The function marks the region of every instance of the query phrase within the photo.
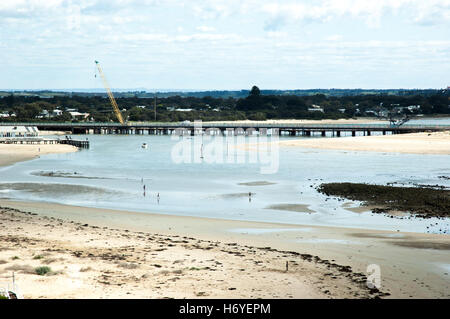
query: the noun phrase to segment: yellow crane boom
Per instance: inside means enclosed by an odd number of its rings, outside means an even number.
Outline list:
[[[106,90],[112,106],[115,114],[119,122],[123,125],[125,125],[125,122],[120,111],[116,101],[112,93],[105,76],[100,65],[98,61],[95,61],[96,67],[97,65],[98,70],[103,82],[104,86]]]

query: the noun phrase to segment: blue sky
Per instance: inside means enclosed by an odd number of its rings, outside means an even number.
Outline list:
[[[254,84],[263,89],[356,88],[441,88],[450,85],[450,0],[317,0],[313,1],[235,0],[187,1],[179,0],[1,0],[0,5],[0,89],[42,89],[101,88],[101,81],[94,77],[94,60],[99,60],[113,88],[212,90],[248,89]]]

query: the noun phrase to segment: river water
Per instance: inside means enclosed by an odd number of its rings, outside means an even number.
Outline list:
[[[426,155],[341,151],[284,147],[258,150],[243,150],[241,146],[265,141],[254,137],[195,139],[190,137],[178,138],[167,136],[111,136],[90,135],[91,148],[74,153],[47,155],[35,160],[20,163],[0,169],[0,198],[31,201],[41,201],[83,206],[175,215],[312,225],[323,225],[417,232],[441,232],[449,229],[449,220],[427,219],[398,219],[368,212],[358,213],[347,210],[348,204],[318,193],[315,188],[323,182],[360,182],[377,184],[396,183],[408,185],[414,183],[421,184],[450,186],[450,181],[439,176],[450,176],[450,155]],[[438,120],[438,124],[450,123],[449,118]],[[144,150],[141,145],[146,142],[150,148]]]

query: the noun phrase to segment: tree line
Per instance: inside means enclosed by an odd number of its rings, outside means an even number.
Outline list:
[[[170,96],[154,98],[145,98],[137,96],[125,97],[118,96],[117,102],[125,117],[130,121],[155,121],[155,103],[156,105],[156,120],[165,122],[190,120],[217,121],[283,119],[333,119],[350,118],[360,116],[376,116],[382,111],[395,111],[402,114],[416,114],[433,115],[450,114],[450,97],[449,90],[435,91],[422,94],[368,94],[333,96],[323,94],[301,95],[286,95],[264,94],[255,85],[251,90],[247,91],[246,96],[242,98],[205,96],[201,97],[189,96]],[[105,122],[116,121],[109,101],[105,96],[85,95],[62,95],[44,99],[38,96],[26,96],[9,94],[0,99],[0,121],[6,122],[25,121],[80,121],[81,119],[73,117],[69,112],[75,110],[81,113],[90,113],[86,119],[98,122]],[[57,109],[63,111],[60,115],[49,118],[43,116],[44,109],[50,113]],[[420,105],[420,108],[412,109],[407,107]]]

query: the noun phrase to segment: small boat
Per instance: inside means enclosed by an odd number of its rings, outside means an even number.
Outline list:
[[[148,144],[147,143],[143,143],[141,147],[141,148],[146,149],[148,148]]]

